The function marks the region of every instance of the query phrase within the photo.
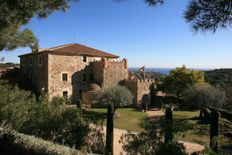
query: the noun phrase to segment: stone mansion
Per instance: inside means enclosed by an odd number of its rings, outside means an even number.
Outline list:
[[[128,63],[127,59],[119,60],[119,56],[118,56],[79,44],[67,44],[65,45],[44,49],[40,49],[36,52],[20,55],[20,66],[22,73],[28,77],[35,85],[40,92],[44,92],[48,93],[49,98],[57,96],[70,97],[73,103],[80,99],[86,104],[92,104],[98,92],[102,89],[106,87],[115,86],[121,83],[129,89],[132,93],[134,97],[134,104],[140,104],[143,95],[150,93],[149,87],[155,82],[154,79],[133,79],[128,76]]]

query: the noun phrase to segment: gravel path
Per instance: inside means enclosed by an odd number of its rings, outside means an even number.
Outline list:
[[[183,144],[186,150],[186,151],[188,154],[192,154],[194,152],[203,152],[206,148],[202,145],[195,143],[182,141],[178,141]],[[158,131],[160,127],[160,129],[161,129],[159,121],[161,118],[162,117],[164,116],[164,112],[160,110],[154,109],[151,110],[147,112],[147,113],[150,118],[151,118],[151,122],[153,123],[157,123]]]

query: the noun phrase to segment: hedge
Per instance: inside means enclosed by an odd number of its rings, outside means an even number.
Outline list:
[[[5,152],[5,154],[13,155],[17,154],[18,155],[92,155],[94,154],[89,154],[83,153],[77,150],[73,149],[72,148],[60,145],[47,141],[44,140],[40,138],[36,138],[36,137],[23,134],[17,132],[12,130],[0,128],[0,152]]]

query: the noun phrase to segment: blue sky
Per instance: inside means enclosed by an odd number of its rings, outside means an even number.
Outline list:
[[[50,47],[75,42],[99,49],[108,52],[119,55],[123,58],[128,58],[130,67],[138,67],[145,65],[148,67],[176,67],[184,64],[188,67],[195,68],[227,68],[232,67],[232,42],[232,29],[222,30],[218,30],[215,34],[209,33],[193,33],[189,24],[185,23],[183,17],[183,13],[189,1],[177,0],[167,0],[165,5],[154,8],[146,5],[143,0],[131,0],[120,3],[116,3],[112,0],[81,0],[77,3],[74,3],[70,9],[66,12],[55,12],[46,19],[41,19],[33,18],[29,24],[25,26],[33,30],[39,40],[41,48]],[[10,52],[8,51],[1,52],[0,54],[4,56],[6,61],[15,62],[19,62],[18,55],[30,52],[29,48],[21,48]]]

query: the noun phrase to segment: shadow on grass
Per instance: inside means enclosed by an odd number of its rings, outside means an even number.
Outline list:
[[[102,112],[88,111],[84,111],[83,114],[83,118],[88,121],[95,124],[103,124],[105,122],[107,113]]]
[[[142,112],[141,109],[134,108],[130,111],[137,112]]]

